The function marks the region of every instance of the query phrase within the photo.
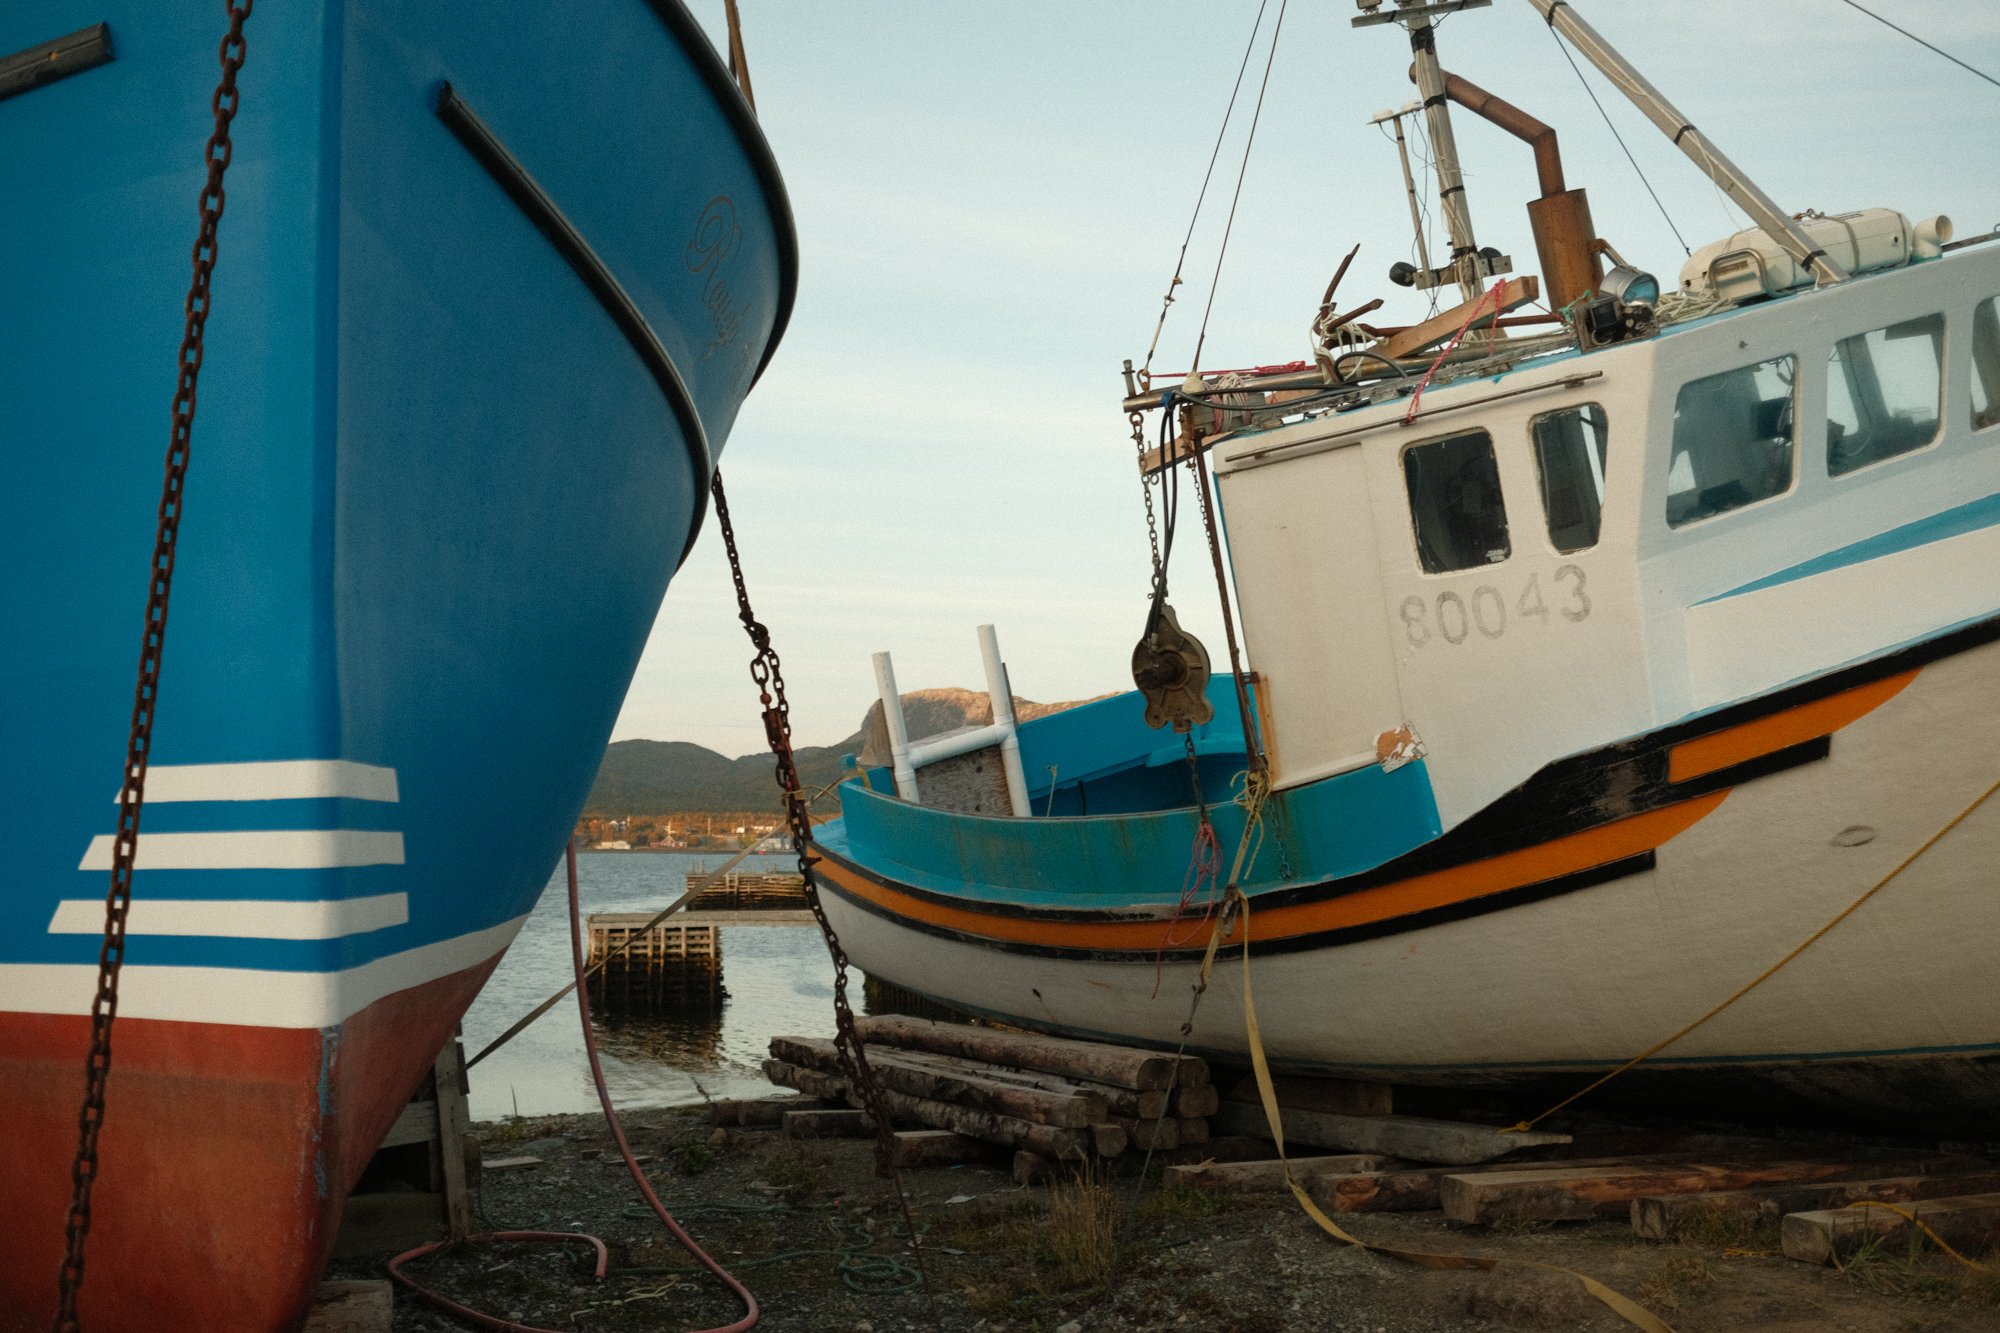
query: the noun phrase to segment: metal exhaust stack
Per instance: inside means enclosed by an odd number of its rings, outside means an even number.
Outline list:
[[[1541,195],[1527,205],[1549,308],[1559,310],[1600,287],[1602,272],[1585,190],[1566,188],[1555,129],[1491,93],[1448,71],[1442,75],[1442,91],[1448,99],[1529,144],[1533,149]]]

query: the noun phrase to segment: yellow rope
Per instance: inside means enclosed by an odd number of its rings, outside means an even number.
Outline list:
[[[1847,1205],[1851,1209],[1879,1208],[1900,1216],[1913,1225],[1955,1261],[1980,1274],[1991,1274],[1997,1271],[1990,1266],[1971,1260],[1955,1248],[1913,1212],[1895,1204],[1876,1201],[1861,1201]]]
[[[1314,1201],[1292,1173],[1286,1153],[1281,1116],[1253,1002],[1251,976],[1249,903],[1232,885],[1232,903],[1243,916],[1242,991],[1247,1040],[1260,1097],[1287,1186],[1304,1211],[1322,1230],[1343,1243],[1428,1268],[1491,1271],[1504,1261],[1490,1257],[1435,1253],[1374,1244],[1357,1238],[1336,1224]],[[1636,1302],[1590,1276],[1555,1265],[1529,1260],[1514,1260],[1523,1265],[1575,1277],[1590,1294],[1634,1326],[1649,1333],[1675,1333],[1671,1327]],[[1204,979],[1223,929],[1220,920],[1203,965]]]
[[[1510,1127],[1514,1132],[1525,1132],[1627,1071],[1676,1043],[1717,1016],[1778,972],[1839,925],[1928,851],[2000,789],[1997,781],[1875,884],[1779,960],[1706,1013],[1675,1032],[1536,1116]]]

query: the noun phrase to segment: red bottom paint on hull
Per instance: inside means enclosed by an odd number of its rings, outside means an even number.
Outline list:
[[[258,1333],[295,1329],[303,1319],[336,1233],[346,1195],[498,959],[383,998],[332,1029],[285,1029],[128,1019],[116,1023],[80,1314],[89,1333],[159,1333],[163,1330]],[[55,1308],[88,1039],[87,1017],[0,1013],[0,1231],[0,1331],[46,1330]]]

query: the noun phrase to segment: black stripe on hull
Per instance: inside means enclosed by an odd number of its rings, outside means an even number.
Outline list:
[[[573,270],[625,338],[659,388],[681,430],[690,470],[693,511],[675,569],[684,562],[705,523],[714,466],[708,439],[691,394],[675,363],[628,293],[580,233],[523,166],[447,82],[440,86],[435,113]]]

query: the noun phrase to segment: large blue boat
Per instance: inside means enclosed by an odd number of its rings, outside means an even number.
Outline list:
[[[679,0],[606,0],[584,12],[544,5],[328,1],[259,7],[249,23],[129,932],[82,1310],[90,1329],[280,1329],[300,1319],[353,1180],[535,901],[574,823],[669,579],[701,527],[715,455],[784,328],[797,254],[783,184],[747,103]],[[30,0],[0,9],[0,238],[9,316],[0,327],[0,448],[9,476],[0,539],[0,826],[9,868],[0,888],[0,1182],[0,1328],[46,1327],[56,1288],[134,667],[225,7],[110,0]]]

